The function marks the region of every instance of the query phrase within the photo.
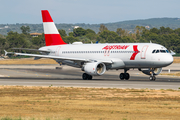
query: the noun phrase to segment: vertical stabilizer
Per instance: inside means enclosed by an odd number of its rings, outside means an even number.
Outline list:
[[[62,39],[52,19],[48,11],[49,10],[42,10],[41,13],[42,11],[42,16],[44,31],[45,38],[46,44],[46,46],[57,45],[67,44],[62,40]]]

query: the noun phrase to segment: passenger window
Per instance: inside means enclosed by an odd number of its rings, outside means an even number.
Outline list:
[[[156,53],[159,53],[159,50],[157,50]]]

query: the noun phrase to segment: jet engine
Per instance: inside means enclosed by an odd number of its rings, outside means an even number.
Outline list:
[[[162,69],[163,68],[151,68],[147,69],[143,69],[141,70],[144,74],[149,75],[151,75],[151,74],[154,70],[154,74],[153,75],[157,75],[161,73]]]
[[[94,62],[90,63],[86,63],[83,68],[82,70],[86,71],[84,72],[90,75],[97,76],[95,75],[100,75],[104,74],[105,70],[106,72],[106,67],[104,63],[100,62]]]

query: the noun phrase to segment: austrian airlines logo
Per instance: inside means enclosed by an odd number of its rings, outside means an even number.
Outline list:
[[[126,49],[130,46],[128,45],[108,45],[103,48],[101,48],[107,50],[116,49]]]
[[[108,45],[102,48],[103,49],[105,50],[104,56],[109,56],[110,54],[110,50],[115,49],[113,50],[119,49],[117,50],[122,49],[126,49],[130,46],[128,45]]]
[[[137,49],[138,45],[133,45],[133,48],[134,52],[131,57],[130,60],[135,60],[136,55],[139,53],[139,50]]]
[[[130,45],[108,45],[102,48],[103,49],[105,50],[104,56],[109,56],[110,52],[110,50],[113,50],[111,49],[116,50],[117,49],[118,50],[122,49],[126,50]],[[139,46],[137,45],[133,45],[133,53],[130,58],[130,60],[135,60],[136,55],[140,52],[137,47]]]

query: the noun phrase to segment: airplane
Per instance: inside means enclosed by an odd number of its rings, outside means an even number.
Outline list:
[[[114,69],[116,70],[120,69],[124,69],[124,72],[119,75],[120,80],[128,80],[130,77],[129,73],[126,72],[131,69],[137,69],[145,74],[151,76],[148,78],[152,81],[156,80],[155,76],[161,73],[163,67],[165,67],[173,63],[173,59],[172,55],[176,53],[172,52],[170,53],[163,45],[152,43],[108,43],[84,44],[81,42],[75,42],[71,44],[65,43],[61,37],[58,31],[48,10],[41,10],[45,38],[46,46],[42,47],[38,49],[34,49],[16,48],[19,49],[37,51],[41,53],[41,54],[17,53],[13,53],[17,55],[28,56],[36,57],[34,59],[47,58],[54,59],[57,63],[61,64],[62,63],[73,67],[82,68],[80,69],[86,73],[82,73],[82,80],[92,80],[93,76],[99,76],[104,75],[105,71]],[[5,54],[12,53],[5,51]]]

